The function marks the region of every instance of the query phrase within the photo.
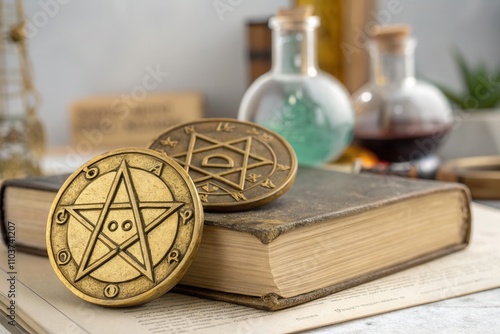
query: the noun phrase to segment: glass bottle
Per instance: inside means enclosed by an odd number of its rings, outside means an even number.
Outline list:
[[[270,19],[269,25],[273,32],[273,63],[271,71],[258,78],[247,90],[240,105],[238,117],[241,120],[253,121],[279,133],[291,144],[297,155],[299,163],[303,165],[319,165],[338,157],[351,142],[354,123],[354,114],[347,90],[335,78],[317,69],[316,42],[316,29],[320,24],[318,16],[303,15],[278,15]]]
[[[417,80],[415,76],[414,52],[416,45],[416,40],[409,35],[409,26],[386,26],[377,28],[372,40],[368,42],[368,48],[371,60],[371,79],[369,83],[362,87],[353,96],[356,119],[354,134],[356,143],[374,152],[381,160],[389,162],[400,162],[419,161],[432,158],[451,128],[453,120],[451,107],[442,93],[435,87],[430,84]]]

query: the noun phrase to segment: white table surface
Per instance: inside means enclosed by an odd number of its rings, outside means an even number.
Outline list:
[[[370,333],[389,333],[393,334],[404,333],[431,333],[468,334],[472,333],[485,334],[500,334],[500,288],[485,291],[432,303],[373,316],[318,329],[306,332],[317,334],[324,333],[347,334]]]

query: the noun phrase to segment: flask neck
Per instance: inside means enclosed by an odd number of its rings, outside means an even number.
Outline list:
[[[395,49],[389,49],[378,43],[371,41],[368,46],[371,60],[371,81],[379,86],[398,86],[408,84],[413,84],[415,81],[415,70],[414,51],[416,44],[415,39],[407,39],[404,44],[400,45]]]
[[[316,27],[320,25],[318,17],[310,17],[302,21],[287,21],[275,17],[270,20],[270,26],[273,30],[273,53],[272,72],[282,74],[298,74],[310,76],[314,76],[318,73],[317,64]]]

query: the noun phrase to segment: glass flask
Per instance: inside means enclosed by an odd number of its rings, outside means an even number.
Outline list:
[[[374,152],[381,160],[389,162],[398,162],[421,161],[431,158],[444,140],[451,128],[453,120],[451,107],[443,94],[433,85],[417,80],[415,76],[414,52],[416,45],[416,40],[409,35],[409,26],[384,26],[376,29],[372,39],[367,44],[371,60],[371,79],[369,83],[362,87],[353,96],[356,119],[354,134],[356,143]]]
[[[319,165],[338,157],[351,142],[354,123],[354,114],[349,96],[345,88],[333,77],[319,70],[317,66],[316,43],[316,29],[320,23],[318,17],[307,15],[302,16],[278,14],[270,19],[269,25],[273,32],[273,63],[270,71],[257,79],[247,90],[240,105],[238,119],[255,122],[279,133],[293,146],[300,165]]]

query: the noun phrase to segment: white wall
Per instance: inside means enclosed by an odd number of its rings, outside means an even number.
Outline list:
[[[484,0],[378,0],[378,11],[387,10],[395,3],[399,3],[398,10],[393,12],[389,21],[393,23],[408,23],[412,25],[413,34],[418,40],[416,55],[417,74],[422,78],[426,78],[444,83],[456,90],[462,89],[459,73],[453,58],[453,51],[458,48],[471,65],[477,65],[481,62],[485,63],[489,69],[497,71],[500,67],[500,1]]]
[[[105,0],[39,0],[24,2],[26,14],[31,24],[29,46],[35,73],[35,82],[43,97],[40,115],[46,126],[50,143],[60,145],[69,142],[68,123],[68,106],[74,99],[101,94],[130,94],[147,73],[146,67],[157,67],[170,74],[161,83],[157,90],[202,90],[207,98],[207,111],[210,116],[235,116],[247,81],[244,21],[249,18],[270,16],[278,7],[288,5],[291,0]],[[390,23],[404,22],[412,24],[414,34],[419,42],[416,53],[417,71],[422,76],[459,88],[458,75],[451,56],[452,49],[457,45],[472,62],[483,60],[492,67],[500,66],[500,1],[486,0],[476,1],[462,0],[378,0],[379,12],[398,2],[398,13],[390,15]],[[227,3],[231,10],[219,16],[213,4]]]
[[[290,0],[162,0],[114,0],[40,0],[24,2],[26,15],[29,22],[29,49],[34,68],[35,83],[44,100],[39,114],[46,127],[50,144],[61,145],[69,142],[68,120],[68,105],[75,99],[102,94],[130,94],[136,85],[141,85],[148,66],[169,73],[168,77],[163,77],[157,91],[200,90],[206,94],[208,115],[235,117],[247,81],[245,28],[244,24],[247,18],[269,17],[279,7],[288,5]],[[215,10],[214,4],[227,4],[225,12]]]

